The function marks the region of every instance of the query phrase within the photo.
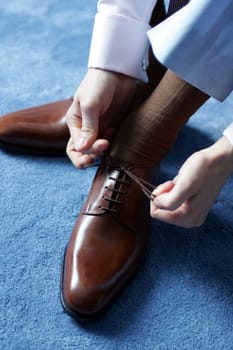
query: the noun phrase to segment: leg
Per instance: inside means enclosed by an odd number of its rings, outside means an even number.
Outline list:
[[[122,123],[113,142],[110,152],[111,160],[104,159],[98,170],[88,197],[74,228],[65,254],[61,295],[62,303],[66,311],[80,320],[85,320],[96,317],[101,314],[106,307],[110,305],[114,298],[140,265],[142,259],[145,255],[149,230],[149,208],[141,189],[149,178],[152,167],[156,165],[157,174],[160,161],[174,141],[178,131],[184,124],[190,116],[208,97],[197,89],[184,82],[173,73],[168,71],[158,86],[149,98],[139,107],[134,110]]]
[[[178,132],[184,125],[195,111],[207,100],[209,96],[184,81],[171,71],[167,71],[160,83],[147,100],[127,117],[122,124],[113,142],[110,153],[113,158],[135,164],[140,164],[146,166],[152,166],[160,162],[175,141]]]

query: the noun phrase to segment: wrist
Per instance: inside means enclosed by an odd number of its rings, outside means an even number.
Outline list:
[[[233,146],[229,140],[224,136],[223,136],[215,143],[207,149],[212,163],[215,164],[218,170],[227,176],[229,176],[233,174]]]
[[[89,67],[88,70],[90,72],[94,71],[97,72],[103,73],[103,74],[111,76],[122,80],[123,79],[131,81],[135,83],[136,84],[138,80],[136,78],[132,77],[129,75],[119,72],[107,69],[91,67]]]

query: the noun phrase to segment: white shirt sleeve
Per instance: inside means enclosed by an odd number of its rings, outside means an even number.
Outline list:
[[[95,17],[94,25],[88,63],[88,67],[100,68],[114,71],[122,73],[144,81],[147,80],[146,70],[147,62],[147,51],[149,43],[147,32],[150,29],[149,22],[152,12],[157,0],[98,0],[98,12]]]
[[[149,31],[148,34],[154,53],[158,60],[167,67],[172,70],[186,81],[195,86],[209,95],[221,101],[229,95],[233,88],[233,0],[223,0],[219,2],[215,0],[191,0],[186,6]]]
[[[223,134],[228,140],[232,145],[233,147],[233,121],[223,132]]]

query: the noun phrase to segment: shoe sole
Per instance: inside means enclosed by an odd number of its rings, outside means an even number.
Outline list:
[[[13,145],[5,143],[2,141],[0,141],[0,147],[2,151],[6,153],[23,154],[27,155],[46,156],[65,156],[66,154],[65,146],[63,151],[63,149],[58,150],[50,149],[31,148],[24,146],[26,147],[19,145]]]

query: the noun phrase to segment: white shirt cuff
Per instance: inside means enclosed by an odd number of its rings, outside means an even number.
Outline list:
[[[88,64],[88,68],[98,68],[122,73],[143,81],[147,81],[146,66],[147,68],[147,52],[149,44],[147,32],[151,27],[146,23],[139,20],[116,14],[110,14],[98,13],[95,17],[94,27],[93,31]]]
[[[233,121],[223,132],[223,134],[228,140],[232,145],[233,147]]]

